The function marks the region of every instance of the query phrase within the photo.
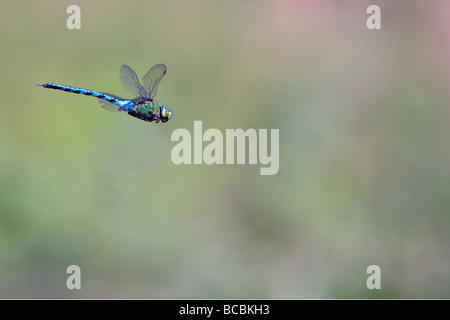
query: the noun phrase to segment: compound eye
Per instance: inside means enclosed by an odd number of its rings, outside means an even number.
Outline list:
[[[166,108],[168,107],[162,106],[161,107],[161,120],[164,122],[168,121],[172,115],[172,111],[168,109]]]

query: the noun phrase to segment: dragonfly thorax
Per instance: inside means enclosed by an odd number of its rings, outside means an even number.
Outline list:
[[[167,122],[170,118],[172,114],[171,110],[164,106],[159,104],[155,99],[149,99],[144,101],[136,103],[128,113],[132,116],[140,119],[146,121],[153,122],[151,121],[159,122],[160,120],[163,122]]]
[[[137,104],[133,107],[133,111],[134,111],[143,115],[156,115],[159,111],[159,105],[155,100],[151,99],[150,99],[143,102]]]

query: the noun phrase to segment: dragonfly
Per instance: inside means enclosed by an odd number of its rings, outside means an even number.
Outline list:
[[[53,83],[49,83],[37,84],[42,87],[91,96],[98,98],[101,107],[109,111],[125,111],[131,116],[149,122],[155,121],[157,124],[159,121],[166,122],[171,118],[173,112],[165,106],[160,104],[154,99],[160,82],[167,70],[165,64],[157,64],[148,70],[142,79],[142,86],[137,76],[133,69],[127,65],[122,65],[120,71],[120,81],[125,88],[137,98],[131,99],[125,99],[109,93],[94,91],[76,87]]]

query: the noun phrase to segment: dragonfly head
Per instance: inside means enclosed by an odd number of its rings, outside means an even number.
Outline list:
[[[160,118],[162,122],[167,122],[170,118],[171,117],[173,112],[166,107],[167,106],[162,105],[161,107],[160,105]]]

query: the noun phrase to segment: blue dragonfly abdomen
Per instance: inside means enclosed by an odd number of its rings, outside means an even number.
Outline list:
[[[124,107],[133,100],[128,100],[117,98],[110,94],[99,92],[94,91],[86,89],[80,88],[64,85],[52,83],[38,84],[38,85],[47,88],[60,90],[73,93],[96,97],[100,99],[105,100],[114,104],[120,107]]]

